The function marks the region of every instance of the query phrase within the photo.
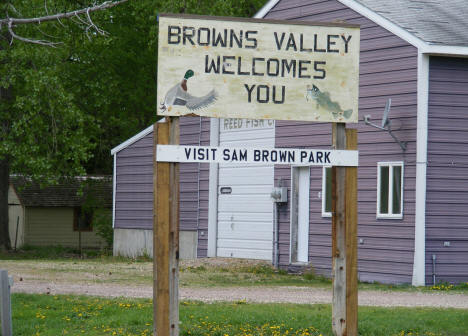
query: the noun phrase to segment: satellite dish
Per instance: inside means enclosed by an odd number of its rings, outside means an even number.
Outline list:
[[[404,152],[406,151],[407,143],[409,142],[404,141],[400,141],[393,133],[392,129],[391,128],[391,123],[389,118],[389,114],[391,106],[391,99],[389,98],[385,106],[381,126],[371,122],[371,116],[369,115],[365,115],[364,118],[364,122],[365,124],[376,128],[382,130],[387,131],[390,135],[399,145],[403,151]]]
[[[391,106],[391,98],[389,98],[385,106],[384,113],[383,115],[381,127],[384,128],[389,124],[389,114]]]

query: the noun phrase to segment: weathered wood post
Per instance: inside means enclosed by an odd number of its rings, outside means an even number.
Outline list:
[[[357,167],[340,167],[334,166],[332,170],[332,275],[333,282],[332,317],[332,326],[334,334],[338,336],[357,336],[357,312],[358,308],[357,287]],[[346,129],[344,123],[334,123],[332,131],[334,149],[344,149],[353,150],[357,149],[357,129]]]
[[[179,163],[156,162],[156,145],[161,144],[179,144],[179,117],[166,117],[166,121],[155,123],[153,128],[154,146],[154,168],[153,183],[154,203],[153,226],[153,268],[154,280],[153,289],[154,335],[161,336],[179,336],[178,291],[178,277],[179,271],[178,267],[179,253]]]
[[[12,336],[12,325],[11,306],[10,289],[12,285],[12,279],[13,278],[9,279],[7,270],[0,270],[0,313],[1,321],[0,319],[1,327],[1,335],[6,336]]]

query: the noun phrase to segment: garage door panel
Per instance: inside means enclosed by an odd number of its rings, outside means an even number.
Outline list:
[[[220,257],[244,258],[252,259],[265,260],[271,260],[272,256],[271,255],[271,250],[247,249],[217,248],[217,255]]]
[[[218,210],[217,255],[223,257],[232,257],[271,260],[272,247],[273,211],[273,205],[270,195],[273,185],[274,173],[272,165],[235,163],[233,164],[219,164],[218,179]],[[221,120],[220,129],[220,147],[239,147],[247,148],[251,147],[268,148],[274,147],[274,123],[235,119],[230,120]],[[252,125],[262,125],[268,127],[252,127]]]
[[[270,227],[270,222],[250,222],[228,221],[219,222],[218,233],[218,237],[223,238],[245,238],[245,236],[240,236],[246,232],[250,233],[248,238],[257,239],[270,239],[271,233],[268,231]]]
[[[252,175],[257,176],[261,176],[266,175],[271,178],[273,175],[271,166],[250,164],[249,165],[245,164],[231,164],[224,166],[220,164],[219,175],[224,181],[220,181],[220,185],[223,185],[223,182],[229,181],[229,177],[234,175],[243,177]]]
[[[221,193],[221,188],[227,187],[232,189],[226,191],[226,189],[224,192],[230,192],[231,195],[245,195],[248,197],[255,195],[268,195],[272,192],[272,188],[270,184],[266,185],[256,185],[256,188],[252,188],[251,185],[238,185],[234,187],[228,186],[224,186],[220,185],[219,188]]]
[[[218,232],[219,244],[220,247],[224,245],[220,241],[228,240],[237,241],[241,240],[248,243],[247,246],[249,246],[251,249],[253,246],[258,247],[257,241],[261,241],[265,243],[265,249],[271,249],[270,243],[271,245],[271,237],[272,233],[269,233],[267,237],[265,231],[261,232],[256,232],[250,231],[249,236],[250,240],[246,240],[243,232],[230,231],[230,228],[226,228]],[[233,247],[238,246],[238,247],[243,246],[240,242],[239,245],[229,245],[229,247]],[[227,245],[223,247],[228,247]]]
[[[223,143],[223,147],[255,147],[253,146],[262,147],[271,147],[271,141],[269,141],[269,132],[263,132],[256,135],[253,133],[248,135],[248,138],[241,138],[239,134],[232,134],[228,136],[224,136],[219,140]]]
[[[271,145],[271,132],[270,128],[265,130],[253,130],[238,132],[222,133],[220,136],[220,141],[223,142],[223,145],[228,146],[229,142],[233,141],[238,142],[241,135],[243,141],[247,140],[260,141],[263,139],[263,142],[267,145]],[[249,142],[249,146],[251,146],[250,141]]]
[[[271,167],[271,165],[267,165],[264,163],[252,163],[234,162],[236,163],[232,162],[228,164],[226,163],[219,163],[219,167],[221,168],[220,172],[221,171],[225,168],[246,168],[250,167],[255,168],[267,168]]]
[[[235,139],[234,139],[230,141],[222,143],[221,147],[236,147],[247,148],[256,147],[261,148],[265,147],[268,148],[272,148],[273,146],[268,143],[265,139],[259,138],[261,139],[256,139],[248,140],[248,143],[245,139],[241,138]]]
[[[273,214],[271,213],[270,212],[267,216],[266,213],[251,213],[243,212],[237,213],[233,216],[234,215],[229,212],[222,212],[218,213],[218,219],[221,223],[222,222],[230,221],[232,216],[236,222],[247,222],[255,224],[264,222],[263,223],[271,225],[271,221],[273,220]]]
[[[219,239],[218,242],[218,247],[221,248],[244,249],[250,249],[269,250],[271,251],[270,241],[268,240],[242,239],[243,240],[235,239]]]
[[[267,214],[271,212],[271,204],[272,202],[269,196],[265,195],[254,195],[248,198],[242,195],[220,195],[219,198],[218,212],[230,212],[234,213],[245,212],[255,212]]]
[[[244,176],[230,175],[229,177],[229,181],[226,179],[223,180],[220,175],[220,186],[226,186],[234,188],[237,185],[246,186],[250,186],[254,188],[258,185],[271,185],[272,178],[269,176],[248,175]]]

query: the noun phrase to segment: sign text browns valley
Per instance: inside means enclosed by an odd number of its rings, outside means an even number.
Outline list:
[[[192,114],[214,117],[231,117],[257,119],[298,120],[333,122],[357,122],[359,58],[359,30],[358,26],[274,22],[266,20],[254,20],[183,16],[161,15],[159,21],[158,88],[158,114],[177,116]]]

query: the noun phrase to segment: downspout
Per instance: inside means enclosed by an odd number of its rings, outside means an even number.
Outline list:
[[[412,283],[413,286],[425,286],[425,257],[426,251],[425,244],[426,234],[425,225],[426,203],[426,190],[427,152],[428,130],[428,109],[429,87],[429,56],[418,49],[417,90],[417,138],[416,175],[415,218],[414,257]]]

